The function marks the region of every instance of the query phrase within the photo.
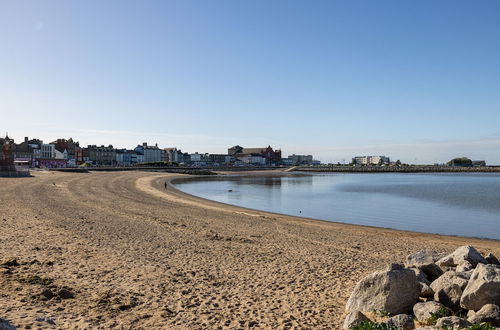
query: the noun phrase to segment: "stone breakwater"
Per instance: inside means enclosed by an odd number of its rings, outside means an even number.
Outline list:
[[[293,169],[292,171],[319,172],[329,172],[352,173],[500,173],[500,167],[464,167],[442,166],[364,166],[320,166],[314,167],[300,166]]]
[[[345,329],[466,329],[473,326],[477,329],[493,329],[500,326],[500,261],[491,253],[484,256],[471,246],[462,246],[449,255],[429,250],[420,251],[407,256],[406,264],[392,264],[385,269],[368,275],[357,284],[346,305],[347,315],[344,324]]]

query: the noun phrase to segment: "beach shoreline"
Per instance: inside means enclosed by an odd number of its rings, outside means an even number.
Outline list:
[[[173,186],[172,181],[185,175],[135,172],[105,172],[82,174],[57,172],[35,173],[33,178],[21,180],[3,179],[0,188],[0,201],[3,206],[0,257],[16,258],[19,264],[0,274],[0,310],[5,311],[0,316],[21,328],[27,325],[60,328],[88,327],[99,328],[117,327],[152,328],[232,328],[236,327],[285,328],[290,326],[320,328],[340,328],[343,321],[345,303],[355,285],[363,276],[392,262],[402,262],[407,254],[426,248],[449,252],[462,245],[473,245],[483,253],[500,254],[500,241],[492,240],[411,232],[318,220],[278,214],[219,203],[184,193]],[[74,293],[73,299],[45,298],[40,293],[47,288],[55,293],[64,287]],[[38,321],[42,316],[53,320],[54,325]]]

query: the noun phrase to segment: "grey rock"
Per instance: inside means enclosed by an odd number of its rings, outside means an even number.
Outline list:
[[[459,285],[462,290],[465,288],[469,280],[470,276],[468,273],[462,272],[458,272],[448,271],[436,280],[430,284],[430,286],[434,292],[438,292],[440,290],[445,288],[450,287],[454,284]]]
[[[14,326],[7,320],[0,318],[0,330],[16,330],[16,327]]]
[[[474,267],[471,263],[467,261],[463,261],[463,262],[459,264],[456,268],[456,272],[466,272],[474,269]]]
[[[449,327],[458,328],[463,328],[467,327],[471,325],[470,322],[462,318],[460,318],[456,316],[449,316],[438,319],[436,323],[436,327],[440,329],[445,327],[445,326]]]
[[[389,326],[395,328],[403,330],[411,330],[415,328],[413,318],[411,315],[403,314],[398,314],[388,319],[386,322]]]
[[[485,259],[489,264],[500,265],[500,261],[492,254],[490,252],[485,258]]]
[[[458,311],[460,308],[460,301],[462,293],[462,290],[458,284],[452,284],[451,286],[441,289],[434,294],[434,300],[455,311]]]
[[[55,323],[51,318],[45,317],[37,317],[35,320],[38,322],[45,322],[51,324],[51,325],[55,325]]]
[[[468,261],[470,263],[475,267],[479,263],[487,264],[487,260],[474,248],[471,246],[464,246],[457,248],[454,252],[449,255],[442,258],[435,263],[440,266],[455,267],[464,261]]]
[[[362,313],[358,311],[352,311],[347,315],[343,325],[343,329],[350,329],[358,325],[362,322],[369,321],[369,319]]]
[[[435,264],[436,261],[443,257],[443,254],[435,251],[429,250],[423,250],[418,252],[411,254],[407,256],[407,263],[409,267],[419,268],[418,269],[425,273],[429,280],[432,281],[436,279],[444,273],[439,266]]]
[[[485,322],[488,322],[494,326],[500,327],[500,308],[498,305],[490,304],[486,304],[478,311],[472,315],[468,316],[468,321],[474,324]]]
[[[419,281],[420,283],[424,283],[428,285],[431,283],[428,278],[426,274],[424,272],[417,268],[408,268],[415,272],[415,274],[418,282]]]
[[[477,311],[487,304],[491,304],[500,305],[500,266],[488,264],[489,265],[482,264],[478,264],[471,277],[466,287],[463,292],[460,303],[463,308]]]
[[[432,263],[434,263],[443,257],[447,255],[442,253],[441,253],[431,250],[422,250],[415,253],[411,254],[407,256],[407,263],[410,267],[414,266],[418,267],[420,265]]]
[[[413,312],[417,320],[423,322],[421,321],[426,321],[430,319],[431,318],[433,314],[435,314],[439,313],[443,305],[437,302],[433,301],[427,301],[429,302],[424,302],[418,303],[413,306]],[[450,315],[450,310],[446,309],[446,315]]]
[[[421,288],[420,297],[427,298],[433,297],[434,296],[434,292],[430,286],[424,283],[420,282],[421,286]]]
[[[413,271],[408,269],[390,268],[394,270],[379,271],[371,274],[362,279],[356,286],[347,303],[346,308],[349,311],[357,310],[363,312],[371,312],[374,310],[383,310],[391,314],[403,314],[411,311],[412,307],[418,300],[421,288]]]

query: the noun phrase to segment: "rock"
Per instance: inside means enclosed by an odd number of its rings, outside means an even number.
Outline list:
[[[391,265],[388,270],[375,272],[365,277],[357,284],[348,301],[346,307],[346,311],[352,311],[371,312],[374,310],[383,310],[392,315],[411,312],[412,307],[418,300],[421,288],[416,279],[415,273],[411,270],[405,269],[400,266]]]
[[[445,254],[441,253],[431,250],[422,250],[415,253],[411,254],[407,256],[407,263],[410,267],[413,266],[419,267],[417,266],[424,264],[434,263],[445,256]]]
[[[442,254],[435,251],[428,250],[424,250],[407,256],[407,263],[410,267],[414,267],[420,270],[425,273],[429,280],[432,281],[436,279],[444,273],[439,266],[434,263],[444,256]]]
[[[411,330],[415,328],[414,325],[413,317],[410,315],[404,314],[400,314],[392,317],[387,320],[386,322],[389,327],[404,330]]]
[[[16,330],[16,327],[15,327],[7,320],[0,318],[0,330]]]
[[[466,272],[474,269],[474,267],[471,263],[467,261],[463,261],[463,262],[459,264],[456,268],[456,272]]]
[[[498,305],[490,304],[486,304],[477,312],[472,315],[468,316],[468,321],[474,324],[485,322],[489,322],[492,325],[496,327],[500,327],[500,308]]]
[[[11,267],[19,266],[19,264],[16,258],[5,258],[0,261],[0,266]]]
[[[418,303],[413,306],[413,312],[415,316],[418,321],[424,322],[430,319],[433,314],[439,314],[444,308],[444,313],[443,317],[449,315],[450,311],[445,307],[439,303],[433,301],[424,302]]]
[[[55,325],[55,323],[51,318],[45,317],[37,317],[35,320],[35,321],[40,322],[44,322],[48,323],[52,325]]]
[[[463,290],[466,286],[468,282],[470,277],[468,273],[463,272],[457,273],[459,272],[448,271],[436,280],[430,284],[430,286],[434,292],[438,292],[440,290],[445,288],[450,287],[454,284],[457,284]]]
[[[487,304],[491,304],[500,305],[500,266],[488,264],[489,265],[478,264],[471,277],[462,295],[460,304],[463,308],[477,311]]]
[[[370,321],[364,314],[358,311],[352,311],[347,315],[343,325],[343,329],[350,329],[358,325],[362,322],[365,322]]]
[[[57,292],[57,295],[62,299],[67,299],[74,298],[74,293],[69,290],[65,288],[63,288]]]
[[[455,311],[458,311],[460,308],[460,301],[462,293],[462,290],[458,284],[452,284],[451,286],[441,289],[434,294],[434,300]]]
[[[492,254],[490,252],[485,258],[485,259],[489,264],[500,265],[500,261]]]
[[[434,296],[434,292],[430,286],[424,283],[420,282],[421,286],[421,288],[420,297],[427,298],[432,297]]]
[[[474,248],[470,246],[462,246],[457,249],[449,255],[442,258],[435,263],[440,266],[454,267],[458,266],[461,262],[466,261],[470,263],[475,267],[479,263],[487,264],[487,260]]]
[[[431,283],[428,278],[426,274],[424,272],[417,268],[410,268],[413,272],[414,270],[417,279],[420,283],[424,283],[428,285]]]
[[[467,327],[471,325],[468,321],[462,318],[460,318],[456,316],[447,316],[449,317],[444,317],[437,320],[436,325],[437,328],[441,329],[445,327],[452,327],[453,329],[458,328],[463,328]]]
[[[40,294],[40,296],[41,296],[47,299],[48,300],[52,299],[55,295],[50,289],[46,288],[45,290],[44,288]]]

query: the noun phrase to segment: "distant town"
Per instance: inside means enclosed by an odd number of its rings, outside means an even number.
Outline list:
[[[313,155],[297,155],[293,154],[284,158],[280,149],[275,149],[271,146],[246,148],[238,145],[228,148],[227,153],[214,154],[210,153],[187,153],[175,147],[161,148],[158,144],[150,145],[145,142],[131,149],[121,148],[115,148],[111,145],[89,145],[85,147],[81,146],[79,142],[69,139],[60,138],[48,143],[38,139],[30,139],[26,136],[23,141],[18,143],[7,136],[0,139],[0,146],[9,142],[13,160],[16,166],[22,166],[44,168],[61,168],[85,166],[108,166],[125,167],[166,163],[174,165],[181,165],[198,167],[237,166],[275,166],[320,165],[319,161],[313,159]]]
[[[72,139],[59,138],[49,143],[45,143],[40,139],[24,137],[24,141],[17,143],[6,134],[6,138],[0,138],[0,149],[4,144],[8,144],[15,167],[42,168],[106,167],[159,166],[163,165],[196,167],[241,166],[263,167],[268,166],[325,166],[334,164],[322,164],[311,155],[299,155],[293,154],[283,158],[281,149],[276,149],[269,145],[265,147],[244,147],[237,145],[228,148],[226,153],[215,154],[211,153],[187,153],[175,147],[160,148],[157,143],[150,145],[145,142],[131,149],[121,148],[115,148],[111,145],[89,145],[84,147]],[[355,156],[349,164],[336,163],[337,166],[403,166],[399,160],[392,162],[388,156]],[[433,164],[437,166],[482,167],[487,165],[485,161],[474,161],[463,157],[454,159],[445,164]]]

